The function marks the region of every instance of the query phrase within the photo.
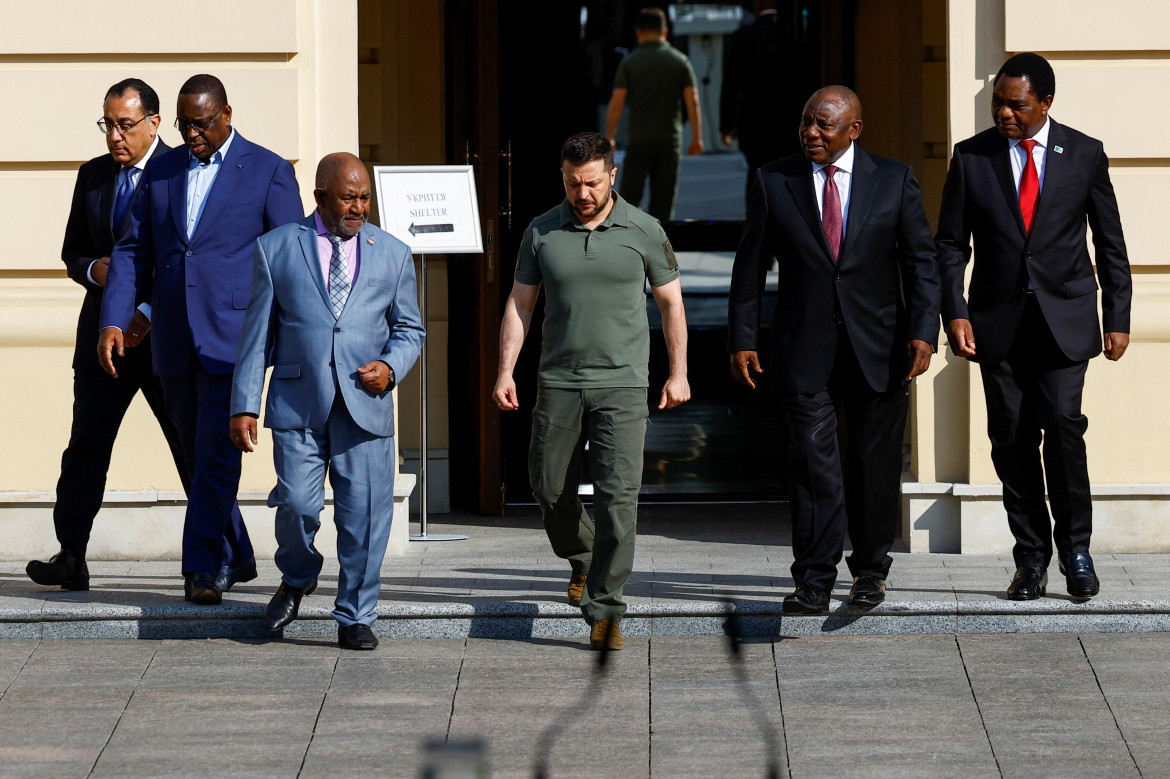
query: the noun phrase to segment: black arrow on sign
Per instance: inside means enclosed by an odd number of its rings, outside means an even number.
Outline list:
[[[450,223],[415,225],[413,222],[408,229],[412,235],[416,235],[420,233],[431,233],[454,232],[454,225]]]

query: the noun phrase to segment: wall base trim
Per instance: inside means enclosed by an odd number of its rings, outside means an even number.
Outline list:
[[[108,491],[95,521],[87,554],[89,560],[180,560],[182,531],[187,499],[182,491],[141,490],[137,491]],[[0,560],[11,561],[46,559],[58,550],[51,519],[56,496],[54,490],[36,491],[0,491],[0,525],[5,541],[0,550]],[[274,510],[267,506],[267,491],[241,491],[237,498],[258,559],[272,559],[275,553]],[[399,473],[395,479],[393,523],[387,549],[387,556],[403,556],[409,542],[409,497],[415,486],[415,475]],[[326,502],[315,544],[324,557],[336,558],[336,530],[332,521],[333,491],[326,490]]]
[[[1002,503],[1002,485],[903,481],[902,487],[902,538],[910,552],[949,553],[1010,553],[1014,542]],[[1164,521],[1170,508],[1170,483],[1128,484],[1094,484],[1091,489],[1094,509],[1092,551],[1099,553],[1170,553],[1170,525]]]

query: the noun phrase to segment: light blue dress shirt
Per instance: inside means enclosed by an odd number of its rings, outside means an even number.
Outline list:
[[[228,138],[205,164],[190,153],[187,173],[186,192],[186,232],[188,240],[193,236],[203,212],[207,198],[218,175],[228,150],[236,135],[233,127]]]

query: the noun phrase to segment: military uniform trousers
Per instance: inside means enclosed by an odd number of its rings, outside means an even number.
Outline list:
[[[632,204],[637,205],[641,204],[646,178],[650,179],[650,196],[647,213],[664,223],[673,219],[675,202],[677,194],[681,155],[679,147],[673,144],[649,143],[636,143],[628,145],[622,165],[619,192],[622,197]]]
[[[627,609],[621,595],[632,571],[635,550],[637,501],[641,484],[648,411],[646,388],[604,388],[570,389],[540,387],[537,394],[529,456],[529,471],[533,494],[541,508],[545,529],[555,554],[569,561],[575,572],[587,571],[587,580],[580,606],[588,622],[607,619],[620,620]],[[577,495],[588,442],[588,467],[594,487],[592,519]]]

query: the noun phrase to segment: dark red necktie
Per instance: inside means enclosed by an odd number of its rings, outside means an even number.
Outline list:
[[[1036,203],[1039,193],[1038,175],[1033,155],[1033,150],[1037,144],[1036,140],[1026,139],[1018,143],[1026,150],[1026,162],[1021,177],[1019,191],[1019,200],[1020,208],[1026,230],[1030,233]]]
[[[825,234],[834,259],[838,260],[839,256],[842,234],[842,219],[841,204],[838,190],[834,180],[834,175],[838,168],[832,164],[822,168],[826,175],[826,182],[824,186],[822,209],[822,223]]]

